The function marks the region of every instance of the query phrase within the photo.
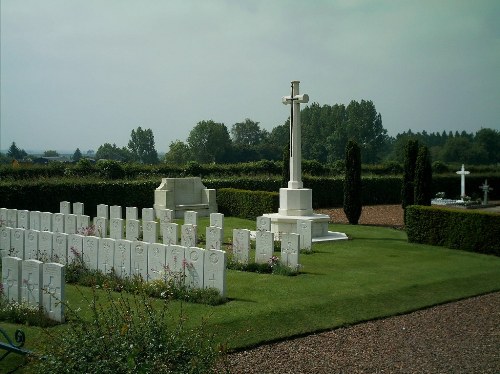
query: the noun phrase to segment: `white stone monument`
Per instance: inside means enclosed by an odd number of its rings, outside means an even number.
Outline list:
[[[98,268],[99,242],[99,238],[95,236],[85,236],[83,243],[83,261],[85,265],[88,269],[95,270],[99,269]]]
[[[204,284],[204,256],[205,250],[197,247],[190,247],[185,249],[185,277],[186,286],[190,288],[203,288]]]
[[[294,270],[298,270],[299,260],[300,237],[298,234],[289,233],[282,235],[281,246],[281,263],[284,265],[289,267]]]
[[[233,257],[233,261],[240,263],[247,264],[249,259],[250,243],[250,231],[246,229],[233,229],[233,241],[232,245]]]
[[[470,173],[470,172],[465,170],[464,165],[463,163],[462,166],[461,170],[457,171],[456,174],[459,174],[461,177],[461,195],[460,195],[462,199],[466,196],[465,191],[465,175],[471,174]]]
[[[255,263],[266,263],[270,260],[273,255],[274,247],[274,233],[267,231],[256,231],[256,240]]]
[[[177,223],[167,223],[161,225],[163,241],[164,244],[171,245],[177,245],[179,240],[179,236],[178,231],[179,231]]]
[[[22,258],[6,256],[2,260],[2,285],[4,297],[10,302],[11,301],[19,302],[21,297],[20,292],[22,281]]]
[[[488,205],[488,192],[494,190],[488,184],[487,179],[486,179],[483,185],[480,186],[480,188],[483,192],[484,193],[484,197],[483,200],[482,205]]]
[[[43,272],[43,262],[36,260],[27,260],[22,262],[22,278],[23,280],[21,288],[21,301],[26,303],[29,305],[37,307],[38,305],[42,304],[42,294]]]
[[[226,274],[225,270],[227,261],[226,256],[226,252],[221,250],[214,250],[210,249],[205,251],[204,268],[204,288],[216,288],[224,298],[226,291]]]
[[[312,221],[312,236],[315,238],[325,238],[322,240],[332,240],[339,239],[334,235],[330,235],[328,229],[329,215],[315,214],[312,208],[312,190],[303,187],[301,167],[301,137],[300,104],[309,102],[308,94],[299,94],[299,81],[291,81],[292,88],[290,96],[286,96],[282,98],[283,105],[291,105],[290,126],[290,179],[288,183],[288,188],[280,188],[280,205],[278,213],[263,214],[271,219],[271,231],[279,237],[283,233],[296,233],[297,229],[297,220],[301,220],[306,219]]]
[[[64,305],[63,301],[65,300],[65,266],[57,263],[43,263],[43,305],[49,318],[60,322],[64,322]]]
[[[131,273],[131,251],[132,241],[127,240],[123,239],[116,240],[115,246],[114,269],[118,277],[123,278],[128,277]]]
[[[159,243],[154,243],[148,245],[148,281],[152,280],[163,279],[165,276],[166,259],[167,245]]]

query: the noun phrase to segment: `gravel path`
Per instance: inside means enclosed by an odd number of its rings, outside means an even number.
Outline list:
[[[292,373],[296,374],[303,373],[406,373],[500,373],[500,292],[499,292],[441,305],[412,313],[369,322],[268,345],[245,351],[234,353],[228,356],[228,365],[231,373]],[[400,205],[364,206],[360,219],[359,224],[398,227],[403,227],[403,211]],[[343,209],[320,209],[318,213],[329,214],[332,223],[347,223]]]

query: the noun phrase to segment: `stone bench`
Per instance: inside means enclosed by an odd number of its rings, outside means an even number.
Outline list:
[[[154,208],[156,212],[160,209],[171,209],[175,218],[184,218],[184,211],[195,211],[199,213],[199,216],[208,216],[212,213],[217,213],[216,193],[215,189],[207,189],[202,183],[200,177],[192,177],[188,178],[162,178],[161,184],[155,191]]]

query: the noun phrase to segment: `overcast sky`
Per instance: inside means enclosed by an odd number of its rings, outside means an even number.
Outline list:
[[[330,105],[364,99],[373,101],[390,136],[408,130],[429,132],[446,130],[476,132],[481,126],[500,130],[500,0],[380,0],[256,0],[172,0],[166,1],[96,0],[1,0],[1,149],[7,149],[13,141],[22,149],[72,151],[78,147],[84,152],[107,142],[125,146],[130,138],[130,132],[139,126],[153,129],[158,152],[165,152],[174,139],[185,141],[190,131],[199,121],[211,119],[225,124],[229,130],[234,123],[250,118],[269,130],[286,121],[290,110],[281,103],[281,97],[290,93],[290,80],[301,80],[301,93],[309,94],[311,102]]]

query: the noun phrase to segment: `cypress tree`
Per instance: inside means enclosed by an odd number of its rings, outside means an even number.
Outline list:
[[[418,205],[425,205],[430,206],[432,197],[432,168],[430,156],[427,146],[421,146],[419,149],[416,163],[415,174],[414,199],[414,203]]]
[[[290,179],[290,144],[288,143],[283,149],[283,154],[282,158],[283,162],[282,175],[282,182],[281,184],[283,188],[287,188],[288,186],[288,182]]]
[[[345,159],[346,167],[344,183],[344,194],[343,209],[350,224],[357,224],[361,214],[362,209],[361,192],[361,153],[358,145],[355,141],[349,140],[346,146],[345,153]]]
[[[408,205],[414,205],[414,190],[415,170],[417,157],[419,148],[419,144],[417,140],[410,139],[405,146],[404,153],[404,165],[402,187],[401,195],[402,199],[402,206],[404,210]]]

